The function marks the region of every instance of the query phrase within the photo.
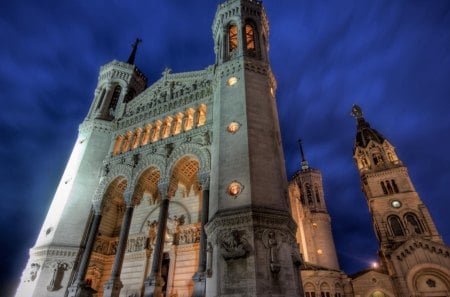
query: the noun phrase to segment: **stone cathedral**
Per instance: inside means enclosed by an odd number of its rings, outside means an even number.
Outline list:
[[[86,117],[79,127],[79,134],[47,215],[22,275],[15,297],[65,296],[70,297],[107,297],[268,296],[346,297],[421,296],[450,296],[450,248],[444,244],[427,209],[416,192],[407,171],[390,142],[365,121],[360,107],[354,105],[352,113],[358,123],[353,155],[379,243],[380,266],[349,276],[340,270],[332,234],[331,220],[327,210],[320,171],[309,166],[302,151],[302,165],[289,182],[286,175],[275,97],[276,83],[268,59],[268,20],[261,2],[257,0],[228,0],[219,5],[212,26],[216,63],[198,71],[174,74],[167,68],[159,80],[148,86],[146,77],[135,64],[138,39],[127,61],[113,61],[101,67],[93,101]]]

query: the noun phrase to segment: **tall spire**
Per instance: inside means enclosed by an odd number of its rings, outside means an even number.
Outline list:
[[[127,61],[128,64],[134,64],[136,54],[138,45],[142,42],[142,39],[138,38],[137,37],[135,41],[132,45],[132,51]]]
[[[376,142],[381,145],[385,140],[385,137],[376,130],[370,127],[370,124],[364,119],[362,110],[360,106],[353,104],[351,114],[357,121],[357,132],[355,140],[355,147],[359,146],[364,148],[368,146],[370,139]]]
[[[309,169],[309,166],[307,160],[305,158],[304,152],[303,150],[302,143],[301,139],[298,139],[299,149],[300,147],[301,159],[301,169],[304,170]]]

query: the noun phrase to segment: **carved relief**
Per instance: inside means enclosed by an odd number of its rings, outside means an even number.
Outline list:
[[[69,265],[67,263],[61,262],[56,262],[53,266],[53,273],[52,278],[49,285],[47,286],[47,290],[50,291],[56,291],[62,288],[61,282],[62,282],[64,276],[64,272],[68,269]]]
[[[262,234],[262,240],[265,247],[268,251],[270,262],[270,271],[273,273],[277,273],[279,272],[281,267],[279,261],[279,252],[282,241],[283,241],[281,237],[282,235],[280,233],[273,230],[265,230]]]
[[[29,268],[29,275],[25,278],[24,282],[33,282],[37,277],[38,272],[41,266],[42,265],[40,265],[36,263],[32,263]]]
[[[219,237],[220,245],[219,243],[220,251],[221,255],[223,256],[225,260],[242,258],[247,257],[250,252],[252,248],[248,241],[247,236],[247,232],[244,230],[233,230],[231,231],[223,231]]]
[[[198,224],[196,225],[189,225],[180,227],[180,229],[178,233],[178,244],[187,244],[198,243],[200,240],[200,225]]]
[[[143,250],[146,246],[147,240],[147,238],[143,236],[139,236],[139,237],[129,239],[127,244],[127,248],[126,252],[135,252]]]

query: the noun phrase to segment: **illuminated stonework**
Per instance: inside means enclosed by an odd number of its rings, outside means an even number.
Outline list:
[[[239,182],[235,181],[228,186],[228,193],[229,195],[234,197],[235,198],[242,192],[242,188],[243,186]]]
[[[231,122],[227,127],[227,131],[233,134],[235,133],[239,130],[240,126],[240,124],[236,122]]]
[[[237,84],[238,80],[238,78],[234,76],[231,76],[227,81],[227,85],[230,86],[235,86],[233,85]]]

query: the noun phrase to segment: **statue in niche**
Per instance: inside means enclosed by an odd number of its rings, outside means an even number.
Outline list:
[[[273,273],[277,273],[279,272],[281,267],[279,261],[279,250],[281,245],[281,241],[278,237],[276,232],[272,230],[266,230],[263,234],[263,243],[266,249],[268,249],[270,261],[270,271]]]
[[[154,246],[157,234],[157,229],[158,223],[155,219],[153,222],[147,221],[147,224],[149,228],[148,239],[149,237],[149,244],[150,246]]]
[[[54,291],[58,290],[63,287],[61,285],[62,278],[63,280],[64,273],[67,269],[68,268],[68,264],[67,263],[57,262],[54,266],[54,271],[50,283],[47,287],[48,292],[49,291]]]
[[[29,279],[27,280],[32,282],[36,279],[39,269],[40,269],[40,265],[36,263],[32,263],[30,266]]]

